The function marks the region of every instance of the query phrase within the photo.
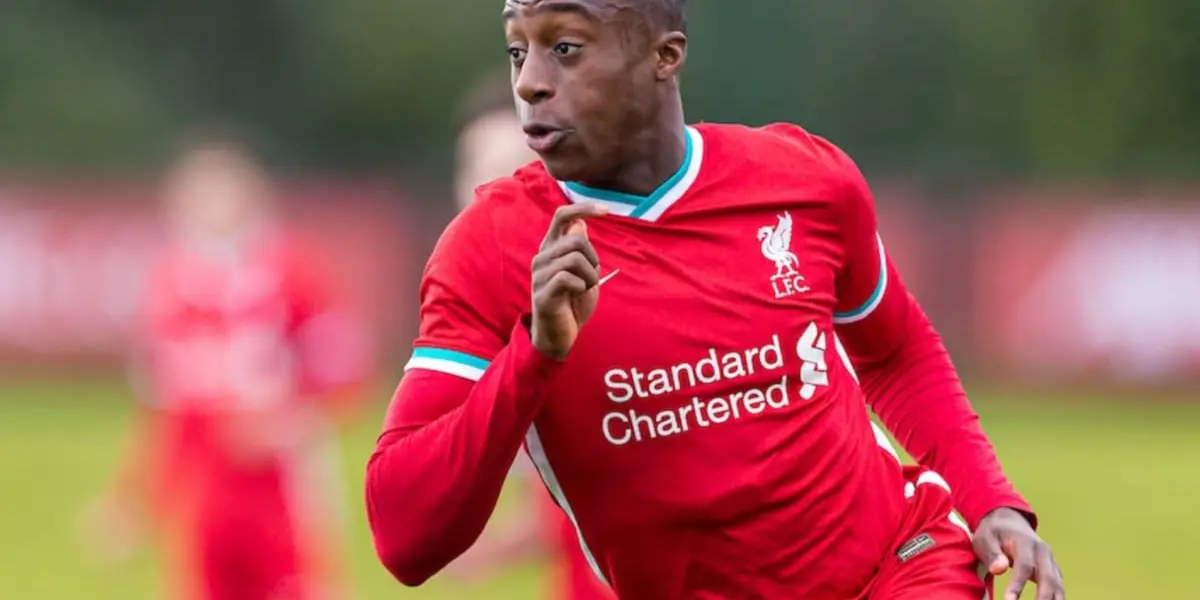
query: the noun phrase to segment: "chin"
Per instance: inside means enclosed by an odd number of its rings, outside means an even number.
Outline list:
[[[561,181],[580,181],[588,179],[588,171],[586,163],[578,158],[554,153],[549,153],[540,157],[547,171],[554,178]]]

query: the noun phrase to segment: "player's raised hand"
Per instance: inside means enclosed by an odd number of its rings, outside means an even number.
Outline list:
[[[1036,600],[1066,600],[1062,572],[1049,547],[1036,533],[1026,518],[1017,511],[1006,508],[1000,508],[990,513],[982,520],[974,537],[974,548],[979,559],[988,566],[992,575],[1000,575],[1012,568],[1013,574],[1004,596],[1004,600],[1018,600],[1029,581],[1037,584]]]
[[[565,358],[576,339],[582,326],[594,312],[598,300],[599,262],[596,252],[588,238],[585,219],[605,214],[607,210],[601,205],[587,203],[564,206],[556,211],[539,252],[532,261],[532,317],[531,336],[534,346],[544,354],[560,359]]]

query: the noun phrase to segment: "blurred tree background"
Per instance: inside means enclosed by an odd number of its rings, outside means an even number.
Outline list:
[[[1200,5],[1193,0],[1014,2],[922,0],[811,2],[756,0],[749,2],[694,2],[691,57],[685,83],[691,120],[762,122],[788,119],[834,139],[872,170],[951,177],[1018,176],[1040,178],[1193,176],[1200,149],[1200,45],[1194,40]],[[230,117],[251,126],[277,160],[287,164],[444,175],[451,143],[451,117],[458,97],[479,73],[505,65],[498,0],[206,0],[6,0],[0,27],[0,163],[16,169],[69,167],[110,171],[149,163],[182,127],[211,116]]]

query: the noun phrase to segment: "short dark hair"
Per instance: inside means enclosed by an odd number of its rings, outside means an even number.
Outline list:
[[[668,29],[687,33],[686,0],[650,0],[654,13],[662,20],[662,24]]]
[[[653,42],[660,33],[676,31],[687,34],[686,0],[623,0],[618,4],[623,24],[630,29],[623,33],[625,41]],[[637,33],[636,37],[631,34]]]
[[[454,115],[455,130],[460,134],[475,121],[487,115],[502,111],[509,111],[516,115],[516,106],[514,98],[511,75],[507,68],[486,73],[471,86],[463,97]]]

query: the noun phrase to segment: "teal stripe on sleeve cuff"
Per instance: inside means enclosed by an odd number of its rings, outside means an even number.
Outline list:
[[[415,348],[405,368],[406,371],[412,369],[422,369],[440,372],[465,378],[474,381],[478,381],[490,365],[490,361],[462,352],[447,349],[424,347]]]
[[[426,347],[419,347],[413,350],[412,358],[447,361],[478,369],[484,370],[490,365],[490,361],[462,352],[446,349]]]
[[[882,240],[877,233],[877,240],[879,252],[879,275],[877,283],[872,293],[864,303],[855,309],[844,312],[834,312],[833,319],[835,323],[844,324],[856,322],[870,315],[880,303],[888,285],[888,269],[886,255]]]

